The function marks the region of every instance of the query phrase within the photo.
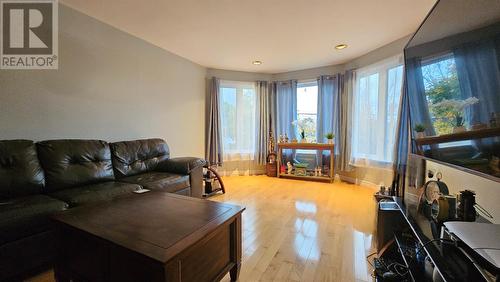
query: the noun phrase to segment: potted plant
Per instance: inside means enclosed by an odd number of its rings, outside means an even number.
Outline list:
[[[416,133],[416,137],[419,138],[424,138],[425,136],[425,129],[426,129],[424,125],[422,124],[416,124],[414,128],[414,129]]]
[[[334,137],[334,134],[330,132],[331,133],[327,133],[325,136],[328,141],[328,144],[333,144],[334,140],[333,141]]]
[[[464,120],[462,115],[459,112],[455,117],[455,125],[452,132],[454,133],[458,133],[466,131],[464,124]]]

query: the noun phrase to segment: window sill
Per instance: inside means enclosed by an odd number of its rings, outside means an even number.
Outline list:
[[[385,162],[373,160],[364,159],[360,159],[359,161],[350,162],[349,165],[356,168],[371,168],[383,170],[392,171],[393,163],[389,162]]]

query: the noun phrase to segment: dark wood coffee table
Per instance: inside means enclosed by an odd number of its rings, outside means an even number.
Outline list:
[[[127,196],[110,202],[76,208],[54,216],[58,237],[58,256],[54,270],[57,281],[219,281],[229,270],[232,281],[237,280],[241,262],[241,214],[245,208],[232,205],[185,197],[162,192],[149,192],[144,194]]]

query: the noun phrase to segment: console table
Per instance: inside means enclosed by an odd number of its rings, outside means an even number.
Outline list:
[[[334,182],[334,144],[316,143],[305,143],[291,142],[289,143],[278,143],[277,165],[278,177],[295,179],[328,182]],[[330,157],[329,170],[328,175],[320,176],[309,175],[301,176],[296,175],[292,174],[282,173],[280,168],[281,168],[283,157],[283,149],[301,150],[305,150],[330,151]]]

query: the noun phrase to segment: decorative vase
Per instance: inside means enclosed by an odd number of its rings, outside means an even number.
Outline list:
[[[334,143],[334,139],[327,139],[328,144],[333,144]]]
[[[300,143],[307,143],[307,140],[308,139],[304,138],[300,140]]]
[[[464,126],[456,126],[458,127],[453,127],[453,128],[452,132],[455,133],[465,132],[466,130]]]
[[[416,135],[417,139],[422,138],[426,137],[425,136],[425,132],[417,132]]]

